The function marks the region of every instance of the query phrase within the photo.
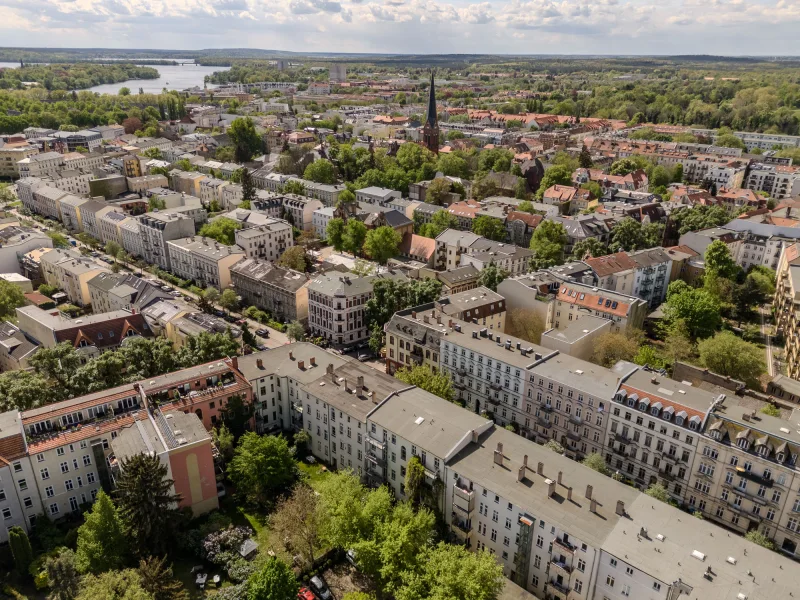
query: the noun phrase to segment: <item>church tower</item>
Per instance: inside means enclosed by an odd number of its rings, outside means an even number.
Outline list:
[[[429,93],[427,117],[422,130],[422,144],[434,153],[438,155],[439,145],[439,131],[435,93],[434,78],[433,70],[431,71],[430,86]]]

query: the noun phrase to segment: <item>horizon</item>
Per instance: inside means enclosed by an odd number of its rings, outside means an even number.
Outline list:
[[[758,47],[757,56],[783,56],[787,49],[797,46],[796,32],[800,23],[800,4],[779,0],[673,0],[657,4],[634,0],[519,0],[472,2],[461,0],[425,2],[418,0],[284,0],[262,4],[252,0],[184,0],[175,4],[159,0],[62,0],[57,2],[0,0],[5,17],[0,24],[0,38],[10,47],[46,47],[55,40],[92,40],[85,48],[156,48],[166,41],[178,51],[237,48],[241,49],[286,48],[277,52],[343,54],[460,55],[669,56],[684,55],[753,56],[741,52],[749,45]]]

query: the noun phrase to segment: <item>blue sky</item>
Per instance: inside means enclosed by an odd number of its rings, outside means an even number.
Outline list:
[[[0,45],[9,46],[156,48],[190,49],[232,47],[272,48],[302,52],[313,51],[428,53],[669,54],[800,55],[800,0],[663,0],[656,4],[639,0],[518,0],[487,2],[429,0],[109,0],[0,0]]]

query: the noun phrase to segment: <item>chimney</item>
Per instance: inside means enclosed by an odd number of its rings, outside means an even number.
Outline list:
[[[546,479],[545,482],[548,486],[547,490],[547,494],[548,498],[551,498],[555,492],[556,482],[550,479]]]
[[[416,319],[416,315],[417,315],[416,311],[412,311],[412,318],[415,319]]]
[[[557,477],[557,481],[559,485],[562,485],[562,471],[559,471]]]
[[[591,512],[596,514],[597,502],[595,499],[591,499],[590,506],[590,512]]]
[[[256,362],[257,364],[257,368],[259,369],[263,369],[263,360],[260,358],[258,358]]]
[[[238,358],[237,356],[233,356],[231,359],[231,365],[234,370],[238,370]]]
[[[568,487],[567,490],[567,498],[570,502],[572,499],[572,487]]]
[[[301,360],[302,361],[298,361],[298,369],[303,370],[305,369],[305,362]]]
[[[334,369],[333,368],[333,364],[329,362],[326,368],[326,374],[332,374]]]
[[[294,360],[293,353],[291,350],[289,353],[289,358],[290,360]]]
[[[451,328],[453,327],[453,323],[452,319],[449,319],[448,322],[448,327]]]
[[[343,384],[344,382],[344,390],[347,392],[349,392],[348,383],[346,378],[345,377]]]
[[[360,398],[363,394],[363,386],[360,382],[356,387],[356,396]]]
[[[364,383],[364,377],[360,375],[359,375],[357,379],[357,384],[359,387],[363,387]]]
[[[543,462],[538,462],[537,467],[537,472],[539,475],[543,475]]]
[[[618,500],[616,504],[616,514],[620,516],[626,516],[624,501],[620,500]]]
[[[471,431],[471,439],[472,443],[478,443],[479,437],[479,433],[474,429],[472,430]]]
[[[518,474],[517,481],[520,482],[524,480],[526,475],[527,470],[525,465],[521,465],[518,470]]]
[[[527,454],[523,456],[523,464],[526,468],[527,470],[528,462],[528,456]]]
[[[591,500],[592,498],[592,494],[593,488],[591,485],[587,485],[586,492],[586,498]]]
[[[310,359],[310,364],[312,367],[316,366],[316,359],[313,355]]]
[[[498,443],[497,448],[494,453],[494,463],[502,467],[503,465],[503,447],[502,443]]]

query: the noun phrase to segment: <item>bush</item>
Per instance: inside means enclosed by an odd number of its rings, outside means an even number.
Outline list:
[[[204,539],[202,543],[202,557],[215,564],[227,567],[239,557],[238,551],[242,543],[253,535],[253,530],[248,527],[240,526],[236,527],[230,526],[228,528],[208,534]]]
[[[229,561],[226,572],[230,580],[234,582],[244,582],[256,571],[255,566],[240,556],[238,555],[236,559]]]

